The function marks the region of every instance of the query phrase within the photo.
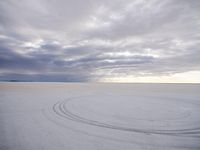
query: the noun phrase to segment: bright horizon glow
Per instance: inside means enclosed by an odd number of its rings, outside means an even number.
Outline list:
[[[122,77],[106,78],[100,81],[101,82],[109,82],[126,83],[200,83],[200,71],[191,71],[189,72],[182,73],[178,73],[168,76],[152,76],[134,77],[132,76]]]

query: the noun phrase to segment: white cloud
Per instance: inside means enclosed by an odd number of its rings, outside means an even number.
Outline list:
[[[103,80],[109,78],[118,78],[127,79],[131,76],[143,76],[142,79],[155,78],[160,78],[167,81],[163,76],[170,76],[187,72],[200,70],[200,52],[199,48],[200,40],[200,0],[168,0],[164,1],[156,0],[138,0],[134,1],[130,0],[125,1],[119,0],[103,1],[59,0],[61,1],[53,0],[23,0],[19,2],[12,0],[0,1],[0,72],[0,76],[5,77],[16,77],[12,74],[18,73],[29,76],[28,72],[33,72],[37,74],[37,78],[45,74],[51,76],[49,79],[57,79],[57,74],[61,77],[68,76],[67,81],[71,79],[74,81],[79,79],[83,80]]]

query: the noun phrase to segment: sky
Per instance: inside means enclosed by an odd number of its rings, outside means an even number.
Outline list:
[[[54,81],[77,82],[171,82],[185,82],[200,83],[200,0],[0,0],[0,81],[14,80],[23,81]]]

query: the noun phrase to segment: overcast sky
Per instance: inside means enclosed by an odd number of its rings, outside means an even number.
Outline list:
[[[178,81],[183,82],[200,82],[200,0],[0,0],[0,80],[44,81],[109,81],[132,82],[174,82]]]

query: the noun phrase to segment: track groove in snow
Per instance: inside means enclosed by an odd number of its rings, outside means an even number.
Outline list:
[[[115,125],[101,122],[94,120],[88,119],[81,116],[79,116],[69,111],[66,104],[70,101],[76,100],[75,98],[71,98],[64,101],[60,101],[54,104],[53,106],[53,110],[56,114],[65,119],[68,119],[73,121],[90,125],[98,127],[111,129],[116,130],[124,131],[129,132],[133,132],[149,134],[159,134],[175,136],[187,136],[191,137],[200,138],[200,127],[193,128],[177,129],[161,129],[163,130],[156,129],[158,130],[152,129],[146,129],[132,128],[128,127],[120,126]],[[138,121],[139,119],[135,120]]]

